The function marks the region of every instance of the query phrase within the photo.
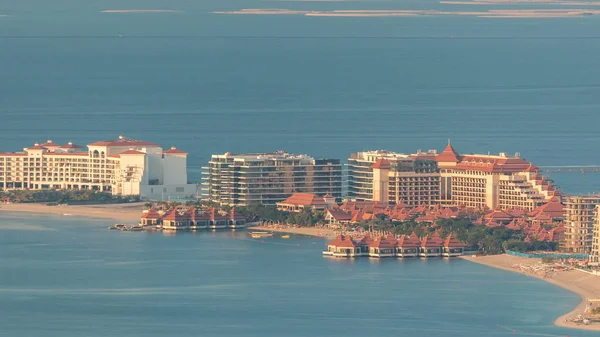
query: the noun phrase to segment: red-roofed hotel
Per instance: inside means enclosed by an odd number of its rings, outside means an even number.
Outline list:
[[[70,142],[62,146],[49,140],[44,143],[36,143],[20,152],[12,153],[0,153],[0,188],[5,190],[16,189],[70,189],[93,190],[109,192],[115,195],[139,195],[144,198],[161,200],[170,197],[182,197],[196,194],[196,185],[187,183],[187,154],[173,147],[165,151],[157,144],[127,138],[120,136],[114,140],[95,142],[87,145],[87,150],[83,147]]]
[[[431,205],[436,204],[477,208],[504,209],[517,209],[533,210],[559,194],[550,180],[540,174],[540,169],[518,156],[510,156],[503,152],[498,155],[460,155],[449,142],[445,149],[440,154],[435,150],[408,155],[384,151],[375,151],[361,152],[351,155],[348,161],[348,198],[356,200],[367,200],[391,203],[402,203],[413,207],[424,204]]]

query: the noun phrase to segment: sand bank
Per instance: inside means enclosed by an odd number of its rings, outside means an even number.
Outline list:
[[[295,234],[299,234],[320,237],[331,238],[336,236],[336,232],[330,229],[321,228],[295,227],[279,226],[273,225],[275,226],[257,226],[249,227],[248,230],[264,231],[279,232]]]
[[[563,288],[577,294],[581,297],[582,301],[574,310],[556,319],[555,325],[563,327],[600,331],[600,323],[593,323],[589,325],[579,324],[569,321],[578,315],[583,314],[587,304],[587,299],[600,297],[600,276],[598,276],[575,270],[556,272],[546,276],[529,273],[522,273],[525,275],[538,278]],[[470,256],[463,256],[462,259],[492,267],[520,273],[522,272],[512,266],[517,264],[523,264],[532,265],[539,264],[540,259],[531,259],[504,254],[500,255],[474,257]]]
[[[139,222],[143,208],[144,203],[113,204],[93,205],[78,205],[56,206],[48,206],[44,204],[16,203],[18,204],[0,204],[0,215],[4,212],[19,212],[49,214],[54,214],[68,216],[75,216],[110,219],[131,224]]]
[[[423,16],[440,16],[444,15],[459,16],[474,16],[484,18],[547,18],[578,17],[590,15],[600,15],[600,10],[574,9],[534,9],[471,11],[449,11],[427,10],[347,10],[313,11],[265,8],[261,9],[242,9],[237,11],[219,12],[213,12],[214,14],[237,15],[299,15],[317,17],[400,17]]]
[[[100,12],[103,13],[179,13],[184,11],[176,10],[171,10],[151,9],[138,9],[134,10],[104,10]]]

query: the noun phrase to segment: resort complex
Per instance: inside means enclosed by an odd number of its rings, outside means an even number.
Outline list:
[[[417,206],[422,204],[429,205],[463,206],[477,208],[504,209],[515,208],[532,210],[558,195],[556,188],[548,178],[541,175],[539,168],[521,158],[518,154],[512,157],[503,152],[498,155],[460,155],[449,143],[441,154],[434,150],[409,155],[382,151],[361,152],[351,155],[348,161],[348,198],[352,200],[363,200]]]
[[[24,148],[22,152],[0,153],[0,188],[4,190],[19,189],[66,189],[93,190],[111,193],[115,195],[138,195],[144,198],[163,200],[170,197],[181,197],[196,194],[196,185],[187,183],[187,153],[172,147],[166,150],[154,143],[126,138],[120,135],[116,140],[99,141],[87,145],[87,149],[70,142],[64,145],[56,144],[50,140]]]
[[[212,155],[208,167],[204,167],[206,176],[203,184],[208,198],[222,204],[246,206],[253,204],[271,205],[284,200],[296,192],[312,193],[323,196],[328,194],[339,200],[342,196],[342,169],[339,159],[316,159],[307,155],[296,155],[280,151],[272,153],[252,154],[235,154],[227,153],[220,155]]]

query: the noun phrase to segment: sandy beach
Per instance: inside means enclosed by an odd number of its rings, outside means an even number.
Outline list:
[[[138,203],[116,204],[88,205],[47,206],[46,204],[23,203],[9,204],[0,204],[0,215],[4,212],[21,212],[47,214],[54,214],[72,216],[78,216],[96,218],[103,218],[130,224],[134,224],[139,222],[143,210],[144,202]]]
[[[265,231],[278,232],[294,234],[299,234],[319,237],[332,238],[337,235],[334,230],[323,228],[299,228],[293,227],[279,226],[273,225],[275,226],[257,226],[249,227],[248,230]]]
[[[470,256],[463,256],[462,258],[469,261],[509,271],[521,273],[525,275],[538,278],[563,288],[577,294],[581,297],[582,301],[574,310],[556,319],[554,323],[558,326],[579,329],[600,331],[600,323],[593,323],[589,325],[585,325],[572,322],[570,320],[578,315],[583,314],[587,304],[587,300],[591,298],[600,298],[600,276],[590,274],[580,271],[574,270],[555,272],[545,276],[531,273],[522,272],[513,266],[517,264],[530,265],[539,264],[540,259],[532,259],[510,255],[502,254],[503,255],[481,256],[476,257]],[[591,307],[594,308],[600,304],[596,303]]]

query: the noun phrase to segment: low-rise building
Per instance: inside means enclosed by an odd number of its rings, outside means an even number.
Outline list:
[[[313,193],[295,193],[286,199],[280,202],[276,203],[277,209],[281,211],[292,212],[301,212],[305,210],[318,211],[322,211],[333,207],[337,205],[334,197],[330,194],[326,194],[325,196],[321,197]]]
[[[32,146],[24,148],[22,152],[0,153],[0,190],[21,189],[66,189],[93,190],[112,193],[114,195],[138,195],[144,198],[156,200],[166,200],[170,198],[184,197],[196,194],[196,185],[187,183],[187,153],[173,147],[167,150],[154,143],[119,136],[116,140],[101,141],[88,144],[86,149],[71,142],[61,146],[49,140],[44,143],[36,143]]]

